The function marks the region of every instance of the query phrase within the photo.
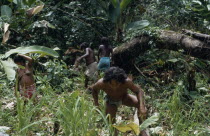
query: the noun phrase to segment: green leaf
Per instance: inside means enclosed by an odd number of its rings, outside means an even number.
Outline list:
[[[179,61],[179,60],[175,58],[173,59],[166,60],[169,62],[175,63]]]
[[[113,6],[116,8],[119,2],[119,0],[110,0]]]
[[[41,46],[29,46],[27,47],[19,47],[15,49],[13,49],[5,53],[6,58],[7,57],[11,55],[12,54],[17,53],[21,54],[34,53],[38,53],[44,55],[48,55],[50,56],[57,57],[59,56],[57,52],[52,49],[51,49],[47,47]]]
[[[116,23],[119,17],[120,17],[120,12],[121,14],[120,10],[120,6],[119,3],[116,7],[116,9],[111,3],[109,6],[109,19],[114,23]]]
[[[122,12],[132,0],[122,0],[120,4],[120,8]]]
[[[36,2],[36,0],[23,0],[23,3],[26,5],[30,6]]]
[[[139,127],[138,125],[132,122],[133,123],[131,123],[124,125],[114,125],[112,126],[121,132],[126,133],[124,132],[131,131],[135,131],[133,132],[137,135],[139,135],[140,132]]]
[[[22,8],[24,6],[22,0],[16,0],[18,7],[18,8]]]
[[[95,130],[93,128],[92,130],[88,130],[86,134],[84,135],[87,136],[92,136],[97,135]]]
[[[194,64],[198,67],[202,69],[205,69],[207,66],[205,63],[198,59],[197,58],[195,62],[194,60]]]
[[[3,67],[8,79],[10,80],[14,80],[15,78],[15,73],[16,73],[14,69],[14,67],[18,67],[17,66],[12,60],[13,59],[9,59],[6,61],[0,61]]]
[[[1,7],[1,16],[5,16],[10,17],[12,16],[12,10],[9,6],[5,5],[4,5],[2,6]]]
[[[202,3],[198,0],[194,0],[191,2],[197,4],[202,5]]]
[[[41,20],[43,21],[38,21],[34,22],[31,26],[33,28],[38,27],[39,28],[43,27],[44,28],[50,28],[55,29],[55,26],[51,24],[47,21],[45,20]]]
[[[145,129],[149,126],[156,123],[157,122],[159,118],[159,114],[157,113],[155,114],[149,118],[144,121],[140,126],[140,130],[144,130]]]
[[[138,29],[142,29],[148,26],[150,25],[148,24],[150,24],[148,20],[143,20],[139,21],[136,21],[129,24],[126,28],[128,30]]]
[[[210,11],[210,4],[208,4],[207,7],[208,11]]]

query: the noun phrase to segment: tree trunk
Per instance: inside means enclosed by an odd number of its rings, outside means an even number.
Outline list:
[[[185,54],[186,54],[203,59],[205,59],[210,60],[210,45],[208,45],[204,42],[186,35],[172,31],[161,30],[158,37],[152,37],[144,35],[133,39],[130,42],[122,44],[122,45],[115,48],[113,54],[113,58],[114,64],[125,69],[125,70],[129,69],[132,64],[133,60],[141,54],[145,52],[147,50],[152,48],[150,44],[149,45],[149,41],[155,38],[156,46],[156,48],[163,49],[175,50],[176,51],[180,49],[183,49]]]
[[[192,37],[205,42],[208,44],[210,44],[210,35],[199,33],[184,29],[183,28],[182,32],[187,35],[192,36]]]

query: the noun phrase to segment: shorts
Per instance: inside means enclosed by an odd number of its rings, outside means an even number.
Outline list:
[[[106,70],[110,68],[110,58],[108,57],[102,57],[99,62],[98,66],[98,70],[106,71]]]
[[[31,84],[33,85],[27,86],[24,88],[23,89],[20,85],[20,92],[21,96],[24,96],[26,98],[30,98],[28,99],[32,98],[32,97],[35,93],[36,92],[36,88],[35,84]]]
[[[87,66],[87,68],[85,72],[85,75],[88,76],[88,77],[93,79],[97,78],[98,73],[97,72],[97,62],[95,62],[91,63],[91,64]]]
[[[118,107],[122,105],[122,100],[118,101],[115,101],[111,99],[107,94],[105,97],[106,98],[104,98],[107,103],[108,101],[108,104],[112,105],[116,105],[114,106]]]

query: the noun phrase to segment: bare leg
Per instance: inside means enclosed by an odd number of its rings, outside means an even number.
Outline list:
[[[85,88],[89,87],[88,86],[88,82],[89,80],[88,76],[85,76]]]
[[[106,102],[106,115],[108,115],[109,114],[111,118],[111,123],[114,124],[116,120],[115,117],[116,119],[117,106],[109,104],[110,103]],[[117,130],[115,128],[115,136],[119,135],[118,134]]]
[[[134,95],[127,94],[123,99],[122,102],[122,104],[130,107],[134,107],[139,108],[138,100],[136,96]]]
[[[111,118],[112,123],[115,123],[115,119],[117,110],[117,106],[109,104],[110,103],[106,102],[106,112],[107,116],[109,113]]]
[[[139,105],[137,97],[133,95],[128,94],[128,95],[123,98],[122,104],[130,107],[135,107],[139,110],[137,111],[141,111],[139,109]],[[146,132],[145,131],[144,129],[142,132],[141,130],[140,136],[147,136]],[[139,116],[141,115],[138,115],[139,120],[139,124],[141,124],[143,121],[141,117]],[[141,113],[137,113],[139,114]]]

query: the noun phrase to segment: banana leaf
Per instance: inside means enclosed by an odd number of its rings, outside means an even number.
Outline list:
[[[15,49],[13,49],[5,53],[5,57],[8,57],[12,54],[17,53],[21,54],[34,53],[38,53],[42,55],[42,56],[47,55],[55,57],[58,57],[59,56],[57,52],[52,49],[48,48],[49,47],[39,46],[29,46],[27,47],[19,47]]]

